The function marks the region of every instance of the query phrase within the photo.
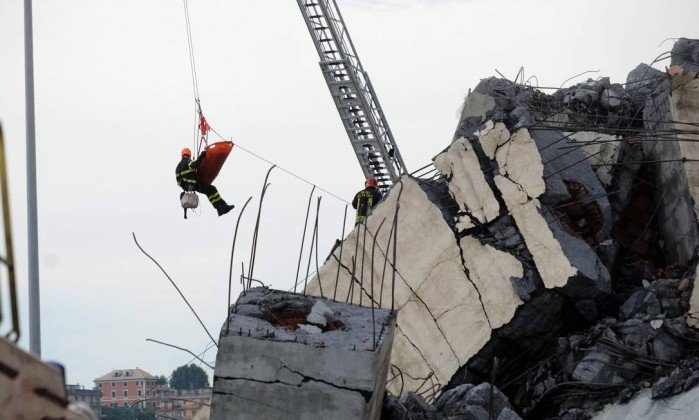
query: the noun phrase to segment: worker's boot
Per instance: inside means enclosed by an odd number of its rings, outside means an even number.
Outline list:
[[[217,203],[216,208],[217,211],[219,216],[222,216],[226,214],[236,207],[233,205],[228,205],[225,201],[221,200]]]

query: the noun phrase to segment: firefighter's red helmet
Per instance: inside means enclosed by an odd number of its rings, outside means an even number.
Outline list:
[[[368,179],[367,179],[365,183],[365,186],[368,187],[377,187],[378,185],[376,178],[372,177]]]
[[[183,148],[181,152],[181,156],[184,157],[186,156],[191,157],[192,154],[190,149],[188,148]]]

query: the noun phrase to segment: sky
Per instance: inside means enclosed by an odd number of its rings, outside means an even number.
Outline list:
[[[215,183],[224,198],[238,208],[220,219],[204,199],[198,213],[183,221],[174,174],[180,150],[193,142],[194,106],[183,8],[180,0],[62,0],[34,0],[34,30],[40,279],[41,283],[42,358],[65,364],[68,382],[92,386],[92,380],[114,369],[139,367],[155,375],[166,374],[192,358],[187,354],[145,341],[150,338],[202,352],[209,338],[164,276],[135,246],[131,232],[178,284],[215,338],[226,317],[229,263],[233,233],[240,208],[248,197],[254,197],[242,218],[233,270],[233,300],[241,291],[238,282],[241,261],[247,265],[261,187],[270,165],[236,147]],[[458,111],[467,90],[498,71],[512,79],[523,65],[526,78],[535,74],[541,86],[559,86],[572,76],[591,69],[622,83],[630,70],[670,49],[675,37],[699,38],[699,3],[694,0],[430,0],[338,0],[356,47],[371,78],[408,169],[418,169],[449,144],[456,127]],[[363,185],[363,177],[320,72],[318,58],[296,3],[291,0],[190,0],[189,7],[202,107],[213,127],[227,138],[343,199],[323,193],[319,222],[321,264],[341,231],[345,205]],[[0,0],[0,117],[7,147],[23,348],[28,346],[25,135],[22,1]],[[262,210],[254,277],[275,288],[288,289],[294,285],[310,185],[275,168]],[[2,273],[3,309],[7,315],[6,273]],[[213,363],[216,350],[209,350],[203,358]],[[308,254],[304,252],[301,277],[305,277]]]

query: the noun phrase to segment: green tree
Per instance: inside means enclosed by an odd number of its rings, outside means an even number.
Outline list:
[[[128,407],[112,407],[102,410],[106,420],[156,420],[155,409],[141,409],[136,407],[132,408]]]
[[[196,388],[208,387],[209,383],[208,376],[202,368],[194,364],[180,366],[174,370],[170,380],[170,387],[178,390]]]
[[[155,384],[158,385],[167,385],[167,379],[164,375],[160,375],[155,377]]]

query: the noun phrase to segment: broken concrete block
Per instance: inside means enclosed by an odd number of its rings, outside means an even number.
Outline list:
[[[462,106],[462,110],[460,120],[459,127],[464,127],[468,134],[478,131],[481,125],[489,119],[496,105],[495,100],[489,95],[474,91],[469,93],[466,97]],[[456,138],[461,137],[464,135],[457,132]]]
[[[615,136],[602,133],[583,131],[582,132],[570,133],[564,132],[563,135],[570,135],[570,138],[573,142],[582,143],[581,149],[588,158],[591,164],[600,181],[605,187],[610,185],[613,179],[611,172],[619,157],[620,145],[620,140]]]
[[[697,276],[699,276],[699,270],[695,275],[694,283],[694,287],[689,303],[689,309],[686,315],[687,325],[691,327],[699,329],[699,283],[697,280]]]
[[[520,129],[513,134],[508,141],[499,147],[496,153],[496,159],[499,166],[499,174],[514,183],[527,197],[536,198],[542,195],[545,190],[545,186],[543,178],[544,167],[536,144],[530,135],[527,129]]]
[[[322,301],[318,300],[314,305],[311,310],[312,315],[313,314],[317,314],[321,316],[328,317],[333,315],[333,311]]]
[[[322,302],[335,314],[333,323],[313,334],[302,332],[308,326],[301,324],[320,298],[256,287],[247,291],[233,308],[230,318],[230,330],[225,323],[221,331],[214,375],[214,390],[211,413],[211,419],[276,419],[291,418],[306,419],[327,418],[376,419],[381,408],[388,370],[395,324],[395,314],[386,309],[371,309],[348,304],[329,301]],[[260,311],[260,318],[241,315],[246,306],[256,306]]]
[[[685,71],[699,73],[699,40],[693,39],[681,38],[676,41],[671,52],[671,64],[681,66]]]
[[[318,334],[322,333],[322,329],[314,325],[303,324],[299,324],[298,328],[310,334]]]
[[[449,179],[449,189],[454,199],[459,205],[461,211],[467,213],[473,218],[482,224],[492,221],[499,216],[500,208],[498,203],[482,172],[478,158],[474,149],[468,139],[462,138],[453,143],[445,152],[434,158],[434,166]]]
[[[659,161],[655,168],[655,198],[658,203],[657,215],[660,231],[665,242],[663,251],[667,259],[684,265],[692,260],[699,245],[699,231],[697,227],[698,211],[694,203],[699,202],[699,168],[695,162],[684,162],[683,159],[699,159],[699,134],[696,134],[696,126],[699,122],[699,76],[695,73],[684,73],[669,79],[665,76],[652,94],[647,96],[643,113],[645,130],[683,130],[686,134],[672,135],[688,141],[670,141],[664,139],[648,144],[650,159]]]
[[[363,243],[363,228],[354,230],[345,240],[342,262],[338,262],[339,250],[335,252],[316,278],[309,283],[308,293],[320,295],[319,278],[324,290],[333,290],[338,266],[341,270],[337,296],[348,296],[350,283],[355,285],[350,300],[358,302],[361,293],[364,305],[370,304],[372,274],[374,279],[373,299],[384,308],[391,306],[392,294],[395,307],[399,311],[392,364],[403,373],[388,384],[389,391],[395,393],[417,389],[431,373],[434,383],[445,384],[458,369],[489,340],[491,328],[484,306],[490,309],[499,322],[507,322],[506,317],[516,310],[516,296],[500,304],[500,308],[485,302],[498,302],[503,285],[510,287],[510,278],[499,278],[497,288],[478,290],[477,284],[466,274],[462,259],[462,252],[451,228],[416,180],[409,177],[402,177],[400,182],[374,210],[367,223],[369,242]],[[389,230],[385,227],[392,223],[399,194],[401,204],[398,220],[398,248],[400,252],[396,265],[395,291],[392,286],[391,257],[388,261],[388,270],[384,271],[385,255],[391,256],[393,244],[388,248]],[[378,237],[375,253],[382,256],[371,266],[372,235],[385,217],[385,225]],[[352,260],[361,261],[363,253],[366,257],[364,266],[358,265],[352,278]],[[500,268],[503,273],[513,271],[515,276],[519,272],[505,264]],[[485,278],[490,278],[490,274],[480,273]],[[482,249],[478,253],[490,252]],[[358,248],[357,257],[353,251]]]

